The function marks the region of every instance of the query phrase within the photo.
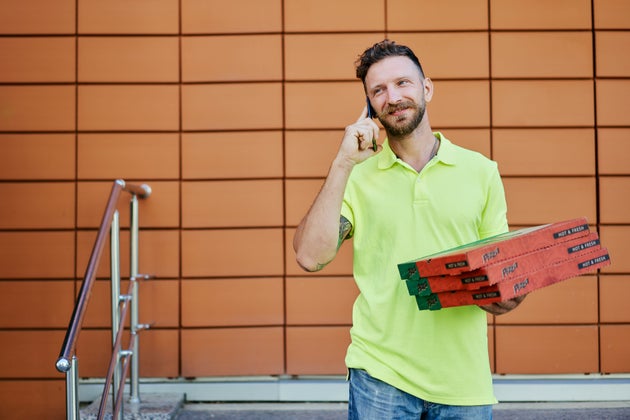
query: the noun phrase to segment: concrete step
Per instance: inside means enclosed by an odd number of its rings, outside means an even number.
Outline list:
[[[124,420],[262,420],[270,419],[277,420],[347,420],[347,402],[267,402],[263,403],[245,402],[226,403],[216,402],[205,403],[195,402],[186,402],[184,394],[172,393],[143,393],[140,403],[132,403],[126,400],[124,406]],[[628,401],[558,402],[506,402],[495,405],[493,415],[494,420],[590,420],[594,419],[623,420],[630,420],[630,398]],[[96,420],[100,402],[100,398],[81,411],[81,420]],[[108,403],[105,419],[111,420],[111,399]]]
[[[126,394],[123,409],[124,415],[118,418],[122,420],[173,420],[184,403],[184,394],[170,393],[145,393],[141,395],[141,401],[133,403],[129,401],[128,395]],[[81,410],[80,415],[81,420],[97,420],[98,412],[100,406],[101,398],[100,397],[85,408]],[[113,419],[111,396],[107,403],[104,419],[109,420]]]

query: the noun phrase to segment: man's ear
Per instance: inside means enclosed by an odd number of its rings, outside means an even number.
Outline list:
[[[426,102],[430,102],[432,98],[434,90],[433,84],[430,78],[429,79],[428,77],[424,79],[423,84],[423,91],[424,97]]]

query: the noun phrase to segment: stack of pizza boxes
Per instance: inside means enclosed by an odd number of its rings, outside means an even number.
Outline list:
[[[610,264],[610,257],[607,249],[601,246],[597,233],[590,230],[585,217],[517,230],[498,235],[398,265],[401,278],[406,282],[410,295],[415,296],[420,310],[435,310],[447,307],[470,305],[483,305],[507,300],[573,277],[594,271]]]

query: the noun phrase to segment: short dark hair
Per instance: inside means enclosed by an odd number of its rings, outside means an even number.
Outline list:
[[[356,67],[356,77],[362,80],[362,81],[365,86],[365,79],[368,71],[371,66],[387,57],[400,56],[408,57],[419,69],[421,77],[424,78],[424,73],[419,60],[411,49],[406,46],[398,44],[390,40],[386,39],[379,42],[364,51],[355,63]]]

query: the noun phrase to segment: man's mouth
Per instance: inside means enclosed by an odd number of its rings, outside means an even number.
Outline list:
[[[398,108],[388,113],[391,115],[395,116],[399,116],[403,114],[408,108]]]
[[[407,103],[403,103],[395,106],[389,107],[386,111],[387,114],[392,116],[399,117],[404,115],[406,111],[413,108],[412,104]]]

